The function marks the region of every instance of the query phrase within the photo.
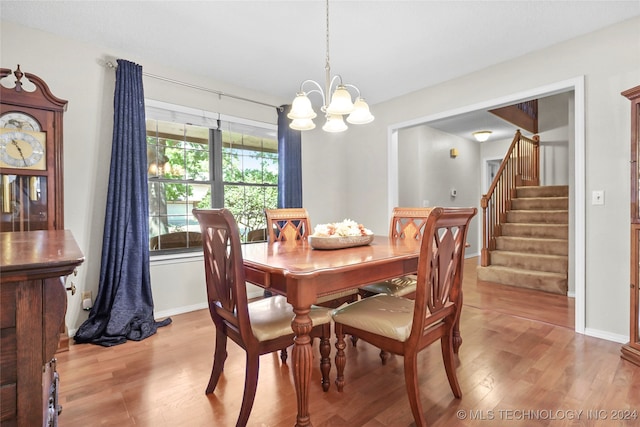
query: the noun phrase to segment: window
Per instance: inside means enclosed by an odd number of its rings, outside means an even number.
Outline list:
[[[200,227],[191,213],[193,208],[225,207],[233,213],[240,230],[242,241],[265,239],[266,222],[264,216],[264,209],[277,207],[277,184],[278,168],[277,135],[276,126],[230,118],[218,119],[211,113],[197,114],[183,107],[174,107],[177,112],[164,105],[159,109],[156,102],[150,102],[147,108],[147,119],[146,123],[147,139],[150,249],[153,253],[192,250],[201,247]]]

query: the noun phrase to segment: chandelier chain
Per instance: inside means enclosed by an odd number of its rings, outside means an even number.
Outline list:
[[[329,51],[330,47],[329,26],[329,0],[326,0],[326,65],[328,68],[330,61]]]

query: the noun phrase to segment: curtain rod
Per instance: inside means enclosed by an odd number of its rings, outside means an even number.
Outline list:
[[[219,96],[223,96],[232,98],[265,106],[275,108],[282,111],[282,107],[247,98],[235,95],[212,89],[200,86],[195,85],[177,80],[144,72],[143,70],[142,74],[144,76],[171,83],[191,88],[208,92],[213,93]],[[116,69],[117,65],[109,61],[105,63],[108,68]]]

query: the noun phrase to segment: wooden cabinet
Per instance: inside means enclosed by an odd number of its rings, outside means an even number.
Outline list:
[[[640,313],[639,309],[640,299],[640,209],[639,201],[640,197],[640,100],[640,86],[637,86],[621,93],[631,101],[631,210],[631,240],[630,263],[631,267],[630,276],[630,341],[622,347],[621,352],[623,358],[640,366]]]
[[[65,230],[44,230],[24,232],[0,232],[0,241],[0,340],[0,427],[15,427],[57,426],[58,408],[57,375],[54,356],[66,311],[66,292],[63,279],[85,260],[71,233]]]

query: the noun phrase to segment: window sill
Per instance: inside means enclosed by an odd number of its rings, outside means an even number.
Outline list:
[[[164,254],[150,255],[150,265],[159,265],[191,262],[201,260],[203,259],[203,251],[197,251],[193,252],[188,252],[176,253]]]

